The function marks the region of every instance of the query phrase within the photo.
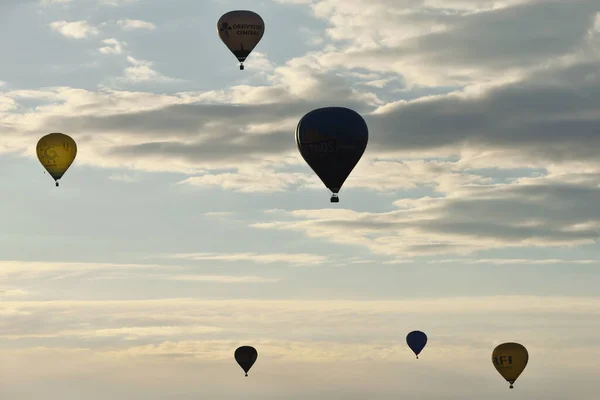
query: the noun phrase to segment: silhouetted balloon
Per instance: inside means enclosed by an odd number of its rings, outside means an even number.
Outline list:
[[[408,345],[412,350],[415,354],[417,359],[419,358],[418,356],[425,346],[427,342],[427,338],[426,334],[420,331],[412,331],[407,335],[406,340]]]
[[[527,365],[529,356],[525,347],[520,344],[510,342],[508,343],[503,343],[495,348],[492,354],[492,360],[496,369],[510,384],[510,388],[512,389],[514,383],[521,374]]]
[[[241,346],[235,350],[234,356],[237,362],[244,371],[246,377],[248,372],[253,365],[257,361],[258,354],[255,348],[251,346]]]
[[[262,38],[265,28],[264,20],[257,13],[246,10],[231,11],[223,15],[219,20],[217,24],[217,31],[220,38],[240,62],[240,70],[244,69],[244,62],[249,55]]]
[[[37,144],[36,149],[38,159],[42,165],[55,181],[57,188],[59,185],[58,181],[63,176],[75,159],[77,152],[77,146],[75,142],[70,136],[60,133],[50,133],[39,140]]]
[[[308,113],[300,120],[296,130],[296,140],[298,148],[303,158],[324,183],[333,193],[331,202],[340,202],[337,194],[345,181],[362,156],[366,148],[368,140],[368,127],[363,118],[356,112],[347,108],[339,107],[328,107],[314,110]]]

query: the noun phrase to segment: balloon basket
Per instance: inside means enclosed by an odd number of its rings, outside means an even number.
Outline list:
[[[334,196],[333,194],[330,200],[331,203],[339,203],[339,198],[338,196],[334,194]]]
[[[241,63],[239,67],[240,69],[241,70],[243,71],[244,69],[244,65],[242,64]]]

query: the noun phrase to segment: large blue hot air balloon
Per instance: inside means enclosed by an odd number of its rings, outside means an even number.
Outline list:
[[[300,152],[303,158],[324,183],[332,192],[331,202],[340,202],[337,194],[345,181],[362,156],[366,148],[368,140],[368,127],[363,118],[356,112],[347,108],[339,107],[328,107],[314,110],[302,117],[296,129],[296,141]]]
[[[427,335],[420,331],[412,331],[407,335],[406,340],[408,345],[412,350],[415,354],[417,359],[419,358],[418,356],[425,346],[427,342]]]

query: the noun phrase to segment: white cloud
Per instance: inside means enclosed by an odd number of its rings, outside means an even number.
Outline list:
[[[281,215],[295,218],[291,221],[259,222],[252,225],[257,228],[299,231],[310,237],[323,239],[338,243],[366,247],[373,253],[401,257],[437,254],[466,254],[482,250],[512,247],[552,247],[575,246],[597,242],[600,232],[600,216],[595,205],[600,199],[598,184],[582,183],[580,174],[574,173],[567,175],[562,173],[533,178],[524,178],[505,184],[466,183],[450,184],[440,188],[445,196],[435,197],[405,198],[394,202],[397,210],[386,212],[358,212],[350,210],[336,209],[281,211]],[[595,177],[584,175],[589,180]]]
[[[101,4],[118,7],[118,6],[122,6],[139,2],[139,0],[100,0],[100,4]]]
[[[196,260],[209,260],[233,262],[240,261],[248,261],[258,263],[280,263],[303,264],[308,265],[328,263],[328,257],[314,254],[298,253],[300,254],[288,253],[274,253],[268,254],[246,253],[189,253],[187,254],[175,254],[165,255],[165,257],[177,259]]]
[[[232,283],[232,284],[239,283],[276,283],[282,280],[279,278],[266,278],[255,276],[234,276],[212,275],[172,275],[168,276],[164,279],[178,281],[195,282],[206,282],[223,283],[227,284]]]
[[[253,51],[247,61],[249,69],[253,71],[260,71],[264,73],[269,72],[273,72],[276,67],[274,63],[270,61],[264,53],[257,51]]]
[[[2,298],[23,297],[28,295],[28,291],[19,289],[1,289],[0,287],[0,298]]]
[[[116,174],[109,176],[109,179],[115,181],[129,183],[137,182],[139,180],[136,176],[129,174],[124,173],[120,174]]]
[[[54,280],[85,277],[92,280],[167,280],[184,282],[209,282],[225,284],[247,284],[276,283],[283,280],[279,278],[271,278],[256,276],[222,275],[212,275],[191,273],[195,267],[186,267],[175,265],[138,264],[56,262],[0,261],[0,281],[14,282],[18,280],[24,280],[33,281],[37,279],[47,279]],[[314,264],[325,262],[325,257],[306,255],[292,255],[292,259],[287,259],[282,255],[259,255],[247,254],[217,255],[209,253],[201,253],[199,254],[188,254],[170,255],[169,258],[199,261],[212,261],[216,260],[229,262],[250,261],[258,263],[271,263]],[[0,297],[6,297],[25,296],[28,292],[20,289],[0,289]]]
[[[505,341],[518,341],[528,347],[531,357],[525,377],[518,384],[519,389],[539,393],[540,382],[550,381],[566,372],[581,374],[573,387],[581,389],[581,379],[597,372],[597,358],[600,353],[594,335],[600,327],[596,317],[600,312],[600,299],[596,297],[493,296],[381,301],[250,299],[228,300],[167,299],[118,301],[13,301],[0,303],[0,337],[11,346],[0,353],[0,362],[12,366],[6,382],[20,382],[22,371],[27,370],[28,381],[42,376],[55,382],[82,370],[124,368],[118,374],[120,379],[126,378],[128,390],[138,392],[147,385],[147,377],[157,375],[170,382],[179,375],[178,391],[190,381],[198,386],[196,375],[203,376],[217,370],[212,381],[237,374],[244,379],[231,354],[239,345],[250,344],[257,348],[260,358],[250,374],[254,380],[276,382],[282,370],[294,369],[289,382],[305,379],[305,384],[312,382],[315,371],[329,371],[323,390],[334,387],[346,388],[359,378],[378,381],[369,394],[382,384],[374,377],[390,376],[385,381],[396,382],[392,377],[400,373],[420,382],[409,392],[417,399],[434,399],[449,391],[458,393],[465,380],[472,380],[471,391],[483,380],[476,393],[486,393],[490,380],[506,391],[505,384],[493,369],[488,357],[494,346]],[[441,392],[424,392],[420,374],[415,372],[413,356],[403,338],[415,326],[429,334],[429,341],[419,360],[449,382]],[[463,365],[460,385],[452,386],[457,358]],[[339,371],[339,362],[351,362],[354,367],[351,371],[344,369],[339,378],[332,378],[331,371]],[[77,373],[77,382],[97,381],[98,373],[86,378]],[[561,359],[560,369],[552,369],[552,359]],[[58,358],[62,359],[56,368],[47,368]],[[224,381],[217,389],[220,393],[228,387]],[[392,383],[386,393],[397,393]],[[160,372],[149,372],[148,368],[159,368]],[[573,391],[563,378],[559,386],[568,386]],[[355,389],[366,390],[363,383]],[[280,389],[289,390],[288,382]]]
[[[509,264],[540,265],[544,265],[559,264],[566,265],[570,264],[575,265],[591,265],[600,264],[600,260],[580,260],[558,259],[444,259],[440,260],[433,260],[428,263],[449,263],[472,264],[480,264],[503,265]]]
[[[523,77],[523,73],[538,68],[540,58],[546,63],[559,58],[578,46],[596,6],[593,1],[579,1],[571,7],[554,1],[531,1],[497,2],[481,1],[431,2],[397,1],[392,4],[387,0],[327,0],[312,5],[316,16],[330,23],[327,33],[333,40],[342,41],[339,47],[320,52],[315,59],[325,67],[366,68],[372,71],[386,71],[401,74],[409,85],[462,85],[474,82],[501,79],[514,81]],[[546,21],[562,22],[560,29],[546,29]],[[575,14],[569,11],[577,8]]]
[[[152,82],[156,83],[177,81],[176,79],[168,77],[152,69],[153,62],[144,60],[139,60],[129,55],[127,59],[132,66],[126,68],[122,80],[131,83]]]
[[[187,178],[179,183],[194,186],[218,186],[223,188],[247,193],[260,192],[282,192],[294,187],[305,186],[320,187],[320,182],[316,180],[312,174],[306,173],[285,173],[277,172],[267,169],[260,169],[244,168],[233,173],[208,173],[204,175]]]
[[[125,20],[118,20],[117,23],[122,29],[127,30],[146,29],[150,30],[154,30],[157,28],[156,27],[153,23],[145,21],[139,20],[132,20],[129,19]]]
[[[0,261],[0,281],[9,282],[24,281],[33,282],[38,279],[59,280],[78,278],[95,279],[164,279],[165,275],[158,272],[162,271],[183,271],[184,267],[167,265],[141,264],[98,263],[72,262],[37,262],[15,261]]]
[[[102,41],[106,46],[99,48],[99,51],[104,54],[122,54],[123,52],[123,46],[126,44],[114,38],[108,38],[110,39],[105,39]]]
[[[218,327],[200,326],[148,326],[144,327],[115,328],[111,329],[83,330],[72,330],[60,331],[49,333],[35,333],[16,335],[0,335],[0,339],[11,340],[30,338],[44,339],[48,338],[71,337],[82,339],[115,338],[121,338],[124,340],[138,340],[142,338],[152,337],[184,336],[221,332],[224,330]]]
[[[37,338],[33,347],[49,343],[45,339],[65,337],[70,338],[70,347],[80,347],[85,343],[88,348],[101,352],[117,349],[129,352],[129,343],[120,343],[120,339],[144,341],[140,344],[154,349],[167,337],[175,343],[184,343],[199,334],[204,335],[201,341],[221,341],[230,343],[242,339],[261,343],[289,341],[313,348],[322,354],[311,354],[306,361],[318,361],[319,356],[331,359],[348,356],[340,354],[342,346],[375,348],[379,345],[392,346],[402,353],[408,352],[403,339],[408,326],[418,324],[425,332],[431,332],[432,357],[444,357],[444,347],[483,349],[490,352],[496,340],[517,336],[532,347],[561,348],[560,344],[572,340],[563,336],[574,325],[589,328],[579,330],[577,335],[582,338],[581,347],[594,348],[593,342],[584,342],[591,338],[591,327],[598,324],[594,318],[590,326],[584,317],[600,314],[600,299],[596,297],[491,296],[486,297],[470,297],[426,298],[384,301],[252,299],[227,300],[173,299],[103,301],[7,301],[0,303],[0,313],[3,317],[0,326],[0,336],[14,340]],[[219,347],[205,347],[203,352],[193,344],[193,355],[204,358],[221,353]],[[324,341],[339,349],[328,355],[317,349]],[[472,329],[456,334],[457,320],[468,322]],[[276,351],[285,351],[285,356],[296,360],[300,356],[284,346]],[[166,353],[178,353],[173,348]],[[496,316],[491,322],[488,315]],[[107,342],[105,338],[115,338]]]
[[[204,214],[206,216],[214,217],[219,218],[225,218],[231,216],[232,216],[236,213],[232,212],[209,212]]]
[[[92,36],[97,35],[99,32],[97,28],[91,25],[86,21],[81,21],[69,22],[62,20],[64,21],[56,21],[51,23],[50,26],[53,30],[58,32],[66,37],[77,39],[83,39]]]
[[[40,4],[44,5],[51,4],[65,4],[70,3],[74,0],[41,0],[40,3]]]

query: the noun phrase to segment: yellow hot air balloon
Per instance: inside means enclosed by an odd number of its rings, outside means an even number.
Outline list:
[[[262,38],[265,28],[264,20],[257,13],[246,10],[231,11],[221,16],[217,23],[217,31],[220,38],[229,49],[240,62],[240,70],[244,70],[244,62],[249,55]]]
[[[75,159],[77,152],[77,146],[75,142],[70,136],[60,133],[50,133],[39,140],[36,148],[38,160],[55,181],[58,188],[59,184],[58,181],[63,176]]]
[[[509,342],[501,344],[494,349],[492,355],[492,361],[496,369],[510,384],[510,388],[512,389],[514,383],[524,370],[528,362],[529,355],[525,347],[518,343]]]

